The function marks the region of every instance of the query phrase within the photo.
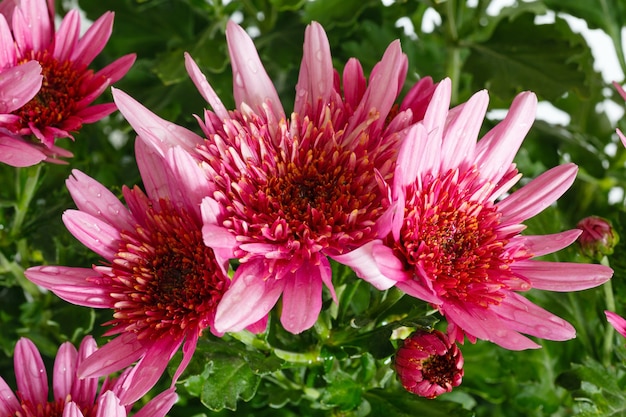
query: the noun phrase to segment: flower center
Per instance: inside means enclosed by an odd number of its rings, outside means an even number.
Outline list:
[[[113,263],[112,286],[118,290],[112,296],[119,300],[115,305],[114,320],[109,324],[140,333],[138,337],[146,337],[142,333],[149,330],[176,332],[195,327],[200,331],[211,324],[217,305],[228,286],[229,280],[217,263],[213,251],[204,245],[199,221],[184,210],[176,209],[168,201],[160,200],[158,209],[152,208],[146,212],[146,225],[136,227],[135,232],[123,232],[119,251]]]
[[[32,126],[40,130],[45,128],[58,126],[65,120],[76,113],[77,104],[85,95],[82,85],[86,78],[91,78],[92,71],[86,72],[74,67],[73,61],[57,61],[48,50],[44,51],[32,51],[24,61],[31,60],[37,60],[42,68],[43,82],[40,90],[35,97],[22,107],[13,113],[21,117],[20,126],[16,126],[16,133],[20,133],[20,129],[28,129]]]
[[[67,398],[43,404],[38,403],[34,404],[30,401],[25,399],[21,399],[20,404],[20,410],[16,411],[8,416],[6,417],[62,417],[65,405],[71,401],[71,396],[68,395]],[[86,407],[80,410],[85,417],[89,417],[95,409],[94,407]],[[18,391],[18,397],[21,397],[19,393]]]
[[[459,177],[458,171],[451,171],[439,177],[428,176],[422,179],[422,188],[412,187],[408,188],[404,223],[396,250],[418,274],[431,281],[434,289],[440,297],[449,301],[468,302],[486,308],[490,305],[499,304],[505,296],[504,290],[508,288],[506,281],[514,277],[509,267],[512,261],[504,248],[509,241],[498,234],[500,214],[492,203],[476,201],[471,198],[483,184],[478,180],[476,171],[469,171]]]
[[[457,385],[457,381],[459,377],[459,370],[457,366],[458,361],[456,357],[458,352],[455,346],[442,355],[432,355],[422,362],[422,374],[425,380],[427,380],[444,388],[449,388]]]

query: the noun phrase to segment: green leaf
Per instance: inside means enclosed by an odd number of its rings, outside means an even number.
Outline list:
[[[626,415],[626,395],[623,384],[620,384],[619,376],[617,371],[614,367],[606,368],[594,360],[589,358],[584,360],[582,365],[576,364],[573,365],[573,370],[581,378],[581,392],[576,392],[575,415],[587,417],[596,416],[601,416],[606,417]]]
[[[213,411],[219,411],[225,408],[231,410],[236,410],[238,399],[249,401],[255,394],[261,378],[252,371],[245,360],[239,357],[225,356],[220,355],[212,359],[210,363],[207,367],[207,372],[202,374],[203,378],[202,389],[200,397],[201,402],[208,408]]]
[[[321,404],[331,407],[336,407],[342,410],[351,410],[357,407],[361,402],[361,396],[362,390],[361,381],[357,381],[351,376],[337,369],[326,376],[329,383],[320,400]]]
[[[376,389],[365,392],[364,397],[369,403],[371,407],[371,416],[400,417],[448,417],[453,416],[457,417],[472,416],[472,412],[464,409],[458,404],[438,399],[432,400],[427,399],[405,392],[391,392],[387,390]]]
[[[490,92],[504,99],[510,98],[522,90],[532,90],[545,99],[554,100],[567,92],[573,91],[582,96],[589,96],[592,77],[600,77],[593,69],[593,58],[587,44],[582,36],[573,32],[565,21],[557,17],[555,23],[538,25],[534,23],[535,14],[525,13],[513,20],[504,19],[500,21],[489,39],[481,43],[477,42],[468,43],[471,52],[463,69],[473,74],[473,89],[489,88]]]

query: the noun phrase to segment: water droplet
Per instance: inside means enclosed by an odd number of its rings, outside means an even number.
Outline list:
[[[243,78],[242,78],[241,74],[237,72],[236,74],[235,72],[235,85],[238,87],[243,88],[244,86]]]
[[[101,198],[101,193],[99,192],[95,195],[99,198]]]
[[[258,67],[255,60],[249,59],[248,62],[248,66],[251,72],[255,74],[258,72]]]
[[[319,61],[323,61],[324,57],[322,50],[317,50],[315,54],[315,58]]]

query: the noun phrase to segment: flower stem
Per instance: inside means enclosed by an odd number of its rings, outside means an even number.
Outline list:
[[[605,328],[604,341],[602,355],[603,364],[606,366],[610,364],[615,330],[612,325],[606,323]],[[609,280],[603,284],[604,295],[605,295],[606,310],[613,311],[617,310],[611,280]],[[608,266],[608,259],[605,255],[601,261],[601,264]]]
[[[14,238],[19,238],[21,233],[22,227],[31,202],[38,187],[42,164],[39,164],[33,167],[23,168],[19,168],[16,178],[16,198],[15,215],[11,229],[10,236]],[[22,172],[24,172],[26,176],[25,180],[23,180]]]

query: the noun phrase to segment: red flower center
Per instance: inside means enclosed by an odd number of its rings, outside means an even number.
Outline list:
[[[477,201],[472,197],[483,184],[478,180],[476,171],[469,171],[459,177],[459,172],[452,170],[439,177],[423,177],[420,189],[413,187],[408,188],[404,223],[396,250],[410,267],[415,268],[417,274],[431,281],[434,289],[441,298],[450,301],[468,302],[486,308],[490,305],[499,304],[505,296],[504,290],[508,288],[506,280],[514,277],[509,267],[512,261],[505,250],[508,240],[497,233],[501,215],[492,203]]]
[[[71,396],[68,395],[67,398],[43,404],[38,403],[34,405],[30,400],[21,399],[20,404],[21,409],[6,417],[62,417],[65,405],[71,401]],[[92,411],[95,411],[96,407],[86,407],[80,410],[85,417],[89,417],[93,414]],[[18,397],[22,397],[21,396],[18,391]]]
[[[25,105],[13,113],[21,117],[20,125],[15,127],[17,134],[23,129],[29,129],[33,126],[41,131],[46,127],[55,127],[60,125],[63,121],[76,114],[77,110],[77,103],[84,98],[84,81],[92,77],[93,73],[79,68],[75,68],[72,61],[58,61],[47,51],[33,51],[22,61],[36,60],[41,64],[43,77],[42,86],[36,96]]]
[[[204,244],[199,221],[184,210],[175,209],[169,201],[159,200],[159,208],[150,208],[146,214],[147,224],[137,226],[133,232],[123,232],[119,251],[113,263],[113,274],[111,285],[116,289],[112,295],[116,299],[114,319],[111,323],[117,328],[140,333],[139,338],[150,334],[141,334],[144,330],[176,332],[194,327],[200,331],[209,326],[218,304],[229,283],[229,278],[225,276],[215,259],[213,251]]]

